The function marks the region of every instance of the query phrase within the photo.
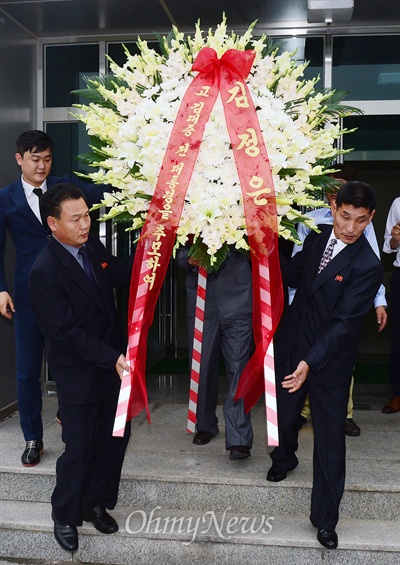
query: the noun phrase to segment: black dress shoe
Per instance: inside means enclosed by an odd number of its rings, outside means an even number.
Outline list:
[[[23,466],[27,467],[31,467],[37,465],[40,461],[40,457],[44,452],[43,441],[39,440],[31,440],[26,442],[26,447],[21,457],[21,462]]]
[[[193,442],[196,445],[204,445],[209,443],[214,436],[209,432],[203,431],[199,431],[194,435]]]
[[[327,529],[318,529],[317,539],[321,545],[328,549],[336,549],[338,545],[338,537],[335,530]]]
[[[230,448],[230,454],[229,459],[232,460],[236,460],[245,459],[251,456],[250,448],[247,446],[234,446]]]
[[[95,528],[102,533],[107,534],[111,534],[117,532],[119,528],[117,523],[115,519],[107,512],[104,506],[95,505],[90,509],[83,513],[83,520],[88,522],[92,522]]]
[[[54,522],[54,534],[55,538],[62,548],[70,552],[76,551],[78,548],[78,534],[76,526],[72,526],[65,524],[61,522],[55,518],[54,514],[52,514],[52,518]]]
[[[353,419],[349,418],[347,418],[345,424],[345,433],[347,436],[354,437],[360,436],[361,431],[359,426],[355,423]]]
[[[267,480],[273,482],[279,482],[287,478],[287,470],[272,466],[269,470],[267,474]]]

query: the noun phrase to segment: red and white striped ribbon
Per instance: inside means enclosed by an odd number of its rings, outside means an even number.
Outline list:
[[[190,389],[187,428],[187,433],[194,433],[196,429],[196,421],[198,397],[198,393],[200,377],[201,351],[202,347],[205,305],[207,276],[207,271],[199,266],[198,275],[196,306],[192,356]]]
[[[271,339],[264,358],[264,373],[265,395],[266,412],[267,434],[267,444],[270,446],[279,446],[278,429],[276,389],[273,339]],[[269,266],[260,263],[260,290],[262,330],[264,336],[272,327],[272,313],[271,296]]]
[[[273,340],[271,340],[264,358],[264,371],[265,393],[266,412],[267,430],[267,445],[272,446],[279,446],[278,429],[277,408],[275,376]]]
[[[139,340],[142,326],[145,307],[146,297],[148,291],[149,283],[145,282],[146,275],[152,271],[144,260],[141,266],[140,278],[141,284],[139,284],[137,291],[137,299],[135,303],[135,308],[132,314],[126,358],[127,365],[130,365],[130,371],[125,371],[122,378],[113,430],[113,436],[123,437],[127,420],[131,394],[132,382],[131,376],[134,372],[137,358]]]

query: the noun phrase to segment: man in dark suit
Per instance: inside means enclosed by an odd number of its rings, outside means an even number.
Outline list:
[[[235,402],[234,399],[240,376],[249,359],[252,342],[252,280],[251,265],[248,254],[231,250],[227,258],[216,272],[209,275],[207,281],[200,376],[196,422],[196,433],[193,439],[194,445],[205,445],[219,433],[216,411],[219,389],[218,368],[221,352],[224,358],[228,389],[223,408],[225,423],[225,437],[226,449],[230,451],[230,460],[249,458],[253,439],[253,432],[250,413],[246,414],[242,398]],[[186,287],[187,295],[187,316],[190,356],[192,351],[195,321],[198,271],[196,262],[192,257],[188,257],[188,248],[180,248],[177,253],[178,264],[187,271]]]
[[[89,235],[90,225],[89,211],[81,190],[72,184],[62,183],[50,188],[42,198],[43,210],[52,233],[48,246],[39,254],[32,268],[29,280],[32,302],[39,326],[45,338],[45,350],[49,368],[56,382],[65,450],[57,462],[57,478],[52,500],[55,537],[62,547],[70,552],[78,548],[77,526],[82,525],[82,520],[92,521],[98,531],[112,533],[118,530],[118,525],[105,509],[113,509],[117,501],[119,482],[123,460],[130,433],[129,424],[123,438],[111,437],[123,370],[130,370],[123,353],[126,349],[125,339],[120,329],[114,301],[113,288],[127,286],[130,279],[133,256],[121,261],[109,254],[97,238]]]
[[[383,266],[362,233],[375,214],[376,195],[372,187],[362,182],[351,181],[341,186],[332,205],[333,226],[320,225],[321,233],[312,232],[304,241],[304,249],[290,260],[282,257],[281,262],[284,284],[297,289],[294,300],[282,319],[275,338],[275,350],[279,431],[279,446],[271,452],[272,464],[266,479],[275,482],[283,480],[298,464],[297,456],[299,420],[305,397],[309,393],[314,432],[313,483],[310,520],[318,530],[317,538],[321,544],[329,549],[337,548],[338,540],[335,530],[339,514],[339,506],[345,485],[345,422],[349,388],[358,346],[362,320],[370,308],[383,277]]]
[[[43,355],[43,337],[35,320],[28,288],[28,276],[35,259],[47,244],[48,226],[43,224],[39,208],[39,196],[49,188],[58,182],[72,182],[83,190],[89,206],[100,201],[106,187],[90,185],[71,175],[61,178],[49,176],[52,163],[53,143],[50,137],[42,131],[33,130],[22,133],[16,141],[17,148],[16,159],[22,171],[21,177],[10,185],[0,190],[0,314],[9,319],[15,316],[15,326],[18,406],[20,421],[26,444],[21,460],[24,466],[29,467],[38,464],[43,450],[43,429],[41,416],[42,400],[41,384],[40,380]],[[3,263],[7,229],[14,243],[16,254],[14,289],[14,301],[8,291]]]

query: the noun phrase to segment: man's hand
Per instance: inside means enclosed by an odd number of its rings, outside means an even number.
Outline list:
[[[126,363],[126,359],[124,355],[122,354],[121,354],[118,359],[116,363],[115,368],[121,380],[123,376],[124,372],[129,372],[130,370],[130,366]]]
[[[393,227],[391,231],[391,235],[392,237],[390,241],[390,246],[394,251],[398,248],[400,241],[400,221],[393,226]]]
[[[199,267],[200,263],[197,259],[193,258],[193,256],[190,256],[188,259],[188,264],[194,267]]]
[[[12,300],[11,297],[7,291],[4,291],[0,292],[0,314],[9,319],[13,318],[13,313],[15,313],[15,308]]]
[[[307,377],[309,372],[309,368],[308,364],[304,361],[300,361],[295,371],[291,374],[285,377],[282,383],[282,387],[288,389],[288,392],[291,393],[295,392],[300,389],[300,388],[305,381]]]
[[[379,306],[377,307],[376,308],[376,312],[378,327],[378,332],[380,332],[385,328],[387,324],[388,317],[385,306]]]

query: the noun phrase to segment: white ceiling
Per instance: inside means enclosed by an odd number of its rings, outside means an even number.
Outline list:
[[[326,28],[324,23],[307,24],[307,0],[0,0],[0,16],[10,18],[33,37],[41,39],[67,37],[124,37],[137,34],[167,33],[175,23],[181,31],[192,31],[196,21],[200,19],[202,29],[209,29],[221,21],[222,13],[226,13],[229,27],[238,30],[246,29],[251,22],[258,20],[257,29],[269,33],[273,30],[307,29],[308,33]],[[400,33],[400,0],[354,0],[354,10],[350,24],[336,24],[343,29],[390,27],[392,33]],[[330,0],[333,5],[338,0]]]

